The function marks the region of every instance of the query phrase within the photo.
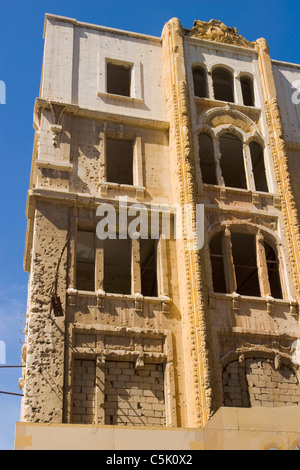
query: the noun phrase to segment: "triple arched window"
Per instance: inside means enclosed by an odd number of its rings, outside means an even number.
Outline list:
[[[201,98],[207,98],[234,103],[235,101],[234,78],[232,72],[223,67],[215,67],[212,71],[211,75],[212,79],[212,89],[209,93],[208,78],[207,73],[203,66],[194,66],[192,70],[193,77],[194,95]],[[249,75],[241,74],[240,77],[240,85],[242,97],[242,104],[246,106],[255,106],[255,102],[253,80]]]
[[[272,242],[265,238],[261,232],[253,233],[237,229],[233,230],[228,228],[218,232],[211,238],[210,245],[210,255],[212,274],[213,291],[217,293],[236,293],[241,295],[261,297],[265,297],[269,296],[279,299],[283,298],[277,249]]]
[[[264,153],[264,149],[261,144],[255,141],[248,143],[244,143],[241,137],[234,133],[225,131],[217,137],[207,132],[200,132],[198,136],[199,152],[199,159],[203,183],[208,184],[223,185],[234,188],[247,189],[260,192],[268,192],[268,186],[265,166]]]

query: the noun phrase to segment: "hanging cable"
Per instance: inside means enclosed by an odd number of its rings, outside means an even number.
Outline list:
[[[0,394],[4,394],[9,395],[19,396],[23,397],[23,394],[16,393],[10,392],[0,391]]]

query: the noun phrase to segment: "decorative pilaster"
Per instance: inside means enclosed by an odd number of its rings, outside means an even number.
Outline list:
[[[163,42],[163,53],[165,72],[165,89],[167,108],[170,124],[170,141],[174,142],[171,148],[171,157],[176,168],[173,183],[178,190],[176,195],[183,210],[185,204],[191,204],[192,210],[191,218],[192,232],[196,233],[196,181],[194,160],[193,139],[184,58],[183,29],[178,19],[174,18],[165,25],[162,36]],[[189,391],[195,395],[189,397],[190,402],[194,401],[194,411],[190,410],[190,425],[204,426],[212,414],[212,382],[209,355],[207,315],[208,308],[205,293],[205,287],[202,254],[199,250],[189,250],[185,239],[183,245],[185,268],[184,272],[186,281],[185,291],[186,304],[184,308],[187,312],[188,333],[190,342],[194,388],[189,387]]]
[[[284,133],[280,114],[280,110],[278,102],[268,45],[265,39],[261,38],[255,42],[255,48],[259,55],[258,62],[265,104],[265,110],[275,171],[278,189],[281,199],[281,208],[290,261],[292,277],[298,303],[300,299],[300,228],[295,198],[291,182],[291,177],[288,166],[288,159],[284,137]]]

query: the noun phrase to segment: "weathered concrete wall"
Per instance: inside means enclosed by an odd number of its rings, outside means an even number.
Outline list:
[[[62,206],[53,211],[53,206],[46,202],[38,201],[34,214],[34,239],[31,257],[31,267],[29,275],[28,306],[26,331],[26,342],[23,351],[22,363],[27,366],[24,370],[23,390],[24,396],[23,400],[22,419],[34,422],[47,421],[61,422],[62,418],[65,343],[64,330],[64,317],[54,319],[51,309],[51,296],[56,278],[58,274],[57,293],[61,299],[63,308],[65,311],[65,294],[68,283],[67,253],[63,251],[68,235],[68,211]],[[57,272],[58,262],[62,254],[61,263]]]
[[[114,122],[108,123],[101,119],[93,119],[85,117],[73,116],[62,108],[62,113],[59,121],[61,129],[57,137],[57,142],[53,141],[53,126],[55,122],[55,114],[49,109],[44,109],[40,112],[39,127],[39,142],[36,153],[37,158],[36,163],[38,170],[35,171],[34,183],[36,188],[55,190],[101,197],[103,186],[110,182],[104,193],[112,200],[117,200],[121,196],[125,196],[132,201],[136,201],[136,192],[134,188],[124,187],[108,181],[106,167],[107,152],[105,143],[107,138],[126,139],[132,139],[133,145],[133,159],[134,185],[142,189],[139,195],[140,202],[156,204],[172,204],[169,174],[169,151],[168,132],[164,130],[155,130],[152,125],[140,127],[135,127]],[[160,171],[156,171],[159,166]]]
[[[107,28],[84,24],[71,19],[65,19],[48,15],[45,22],[45,46],[41,93],[40,98],[77,105],[84,109],[96,110],[101,112],[122,115],[135,116],[141,119],[153,119],[166,120],[166,115],[164,97],[164,79],[161,67],[161,38],[149,37],[137,34],[111,30]],[[131,98],[111,96],[106,91],[106,74],[105,69],[107,60],[113,60],[130,64],[133,69],[133,77],[134,93]]]

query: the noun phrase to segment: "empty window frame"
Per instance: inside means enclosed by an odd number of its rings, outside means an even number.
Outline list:
[[[220,232],[211,239],[210,246],[210,256],[212,272],[213,288],[214,292],[219,293],[227,293],[226,283],[225,276],[224,255],[223,244],[224,233]]]
[[[199,147],[199,155],[200,165],[203,183],[208,184],[212,184],[217,185],[216,168],[214,154],[213,142],[210,136],[204,133],[200,133],[198,137]]]
[[[131,238],[123,239],[110,239],[108,238],[103,241],[104,257],[104,291],[110,293],[114,293],[127,295],[131,294]]]
[[[217,68],[213,70],[212,74],[214,94],[214,99],[229,102],[234,102],[233,83],[233,78],[232,74],[228,71],[222,68]]]
[[[261,296],[258,273],[256,253],[256,236],[252,234],[238,233],[234,232],[231,233],[232,251],[237,287],[237,293],[249,296]]]
[[[107,181],[113,183],[133,185],[133,140],[127,140],[111,138],[106,138],[106,165]]]
[[[242,94],[243,100],[243,104],[247,106],[255,106],[254,95],[253,84],[253,80],[249,77],[244,76],[240,79]]]
[[[124,96],[130,97],[131,91],[131,66],[121,65],[111,63],[107,63],[107,93]]]
[[[252,167],[256,191],[268,192],[268,187],[264,159],[264,153],[263,149],[259,143],[255,142],[250,142],[250,151],[251,155]]]
[[[279,299],[283,298],[281,283],[279,269],[279,263],[276,251],[272,247],[269,243],[265,241],[264,244],[266,259],[270,289],[272,297]]]
[[[153,239],[140,239],[140,261],[141,283],[141,290],[142,295],[147,296],[152,296],[157,297],[158,293],[157,284],[157,240]]]
[[[207,97],[207,85],[206,74],[205,70],[201,67],[195,66],[192,71],[193,75],[194,95],[198,97]]]
[[[247,183],[245,169],[244,165],[243,144],[241,140],[237,137],[231,134],[226,134],[221,135],[220,140],[221,164],[222,175],[224,180],[225,186],[243,189],[247,189]]]
[[[233,265],[235,276],[233,284],[235,291],[241,295],[261,297],[259,273],[257,262],[257,240],[256,235],[247,233],[231,232],[229,240],[225,240],[223,230],[213,237],[210,243],[210,255],[212,274],[213,290],[217,293],[224,293],[228,292],[228,287],[226,290],[226,280],[232,276],[229,264],[233,261]],[[265,260],[261,262],[266,264],[270,293],[275,299],[283,299],[283,293],[280,275],[280,269],[277,251],[266,241],[264,241],[264,250]],[[232,253],[232,259],[225,259],[226,254],[225,244],[230,241]]]
[[[76,289],[80,290],[91,291],[95,291],[95,233],[91,231],[79,230],[77,231],[76,248]]]

